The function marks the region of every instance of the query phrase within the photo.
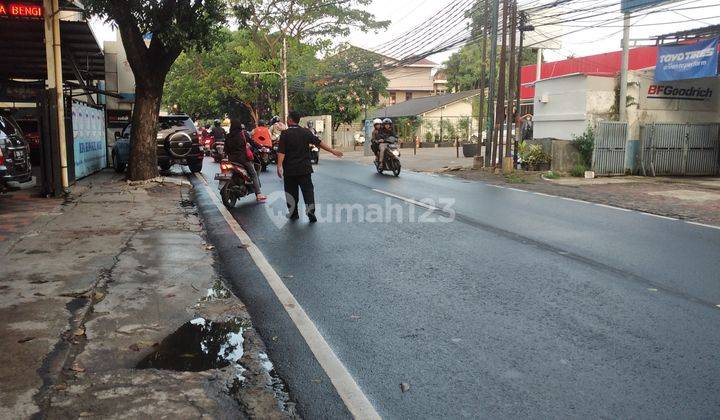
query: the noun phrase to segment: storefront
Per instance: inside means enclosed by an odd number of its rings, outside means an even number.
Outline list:
[[[22,128],[30,145],[42,194],[59,195],[78,179],[107,166],[106,149],[106,126],[104,109],[98,102],[98,83],[104,79],[105,62],[103,53],[77,2],[60,0],[58,13],[52,13],[53,1],[22,0],[9,2],[0,0],[0,109],[12,116]]]

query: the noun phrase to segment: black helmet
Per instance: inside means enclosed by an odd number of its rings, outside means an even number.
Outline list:
[[[258,126],[266,126],[267,124],[267,122],[265,120],[261,119],[258,122]]]
[[[382,120],[383,124],[393,124],[393,122],[390,118],[386,118]]]
[[[214,123],[216,126],[220,126],[221,125],[221,121],[219,119],[215,119],[214,122]]]

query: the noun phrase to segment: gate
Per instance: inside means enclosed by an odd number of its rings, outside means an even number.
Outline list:
[[[641,162],[643,174],[655,176],[659,175],[674,176],[688,175],[692,176],[717,175],[719,170],[720,132],[720,124],[713,123],[705,124],[677,124],[655,123],[641,127]]]
[[[595,139],[595,143],[592,166],[596,174],[601,175],[622,175],[625,171],[625,154],[627,134],[627,123],[623,122],[617,122],[603,121],[598,124],[597,134]]]

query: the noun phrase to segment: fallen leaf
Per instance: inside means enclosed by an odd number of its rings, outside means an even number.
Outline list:
[[[84,335],[86,331],[84,327],[80,327],[73,331],[73,335],[76,336],[82,336]]]
[[[36,338],[34,337],[27,337],[18,341],[18,343],[22,344],[33,340]]]
[[[205,249],[208,250],[214,250],[215,248],[215,246],[211,245],[209,245],[209,244],[205,246]]]
[[[102,301],[105,297],[106,296],[105,293],[101,292],[95,292],[93,296],[93,299],[96,303]]]
[[[63,390],[67,389],[67,385],[65,384],[58,384],[53,387],[56,390]]]
[[[349,317],[353,320],[357,320],[361,318],[359,315],[352,315]]]
[[[89,417],[94,416],[94,413],[90,412],[81,412],[79,415],[79,417]]]
[[[81,365],[77,362],[74,362],[70,369],[71,370],[75,372],[79,372],[81,373],[86,371],[86,369]]]
[[[322,383],[322,380],[320,379],[313,379],[312,382],[314,383],[318,383],[316,384]]]
[[[271,341],[277,341],[278,339],[278,337],[277,336],[273,336],[271,339],[273,340]]]
[[[410,389],[410,385],[407,383],[401,383],[400,386],[401,392],[405,393],[406,392]]]
[[[165,296],[167,297],[165,298],[172,298],[177,296],[174,294],[169,294]]]

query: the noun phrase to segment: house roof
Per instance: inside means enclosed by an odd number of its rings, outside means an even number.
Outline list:
[[[378,110],[373,113],[372,118],[390,118],[416,116],[421,115],[459,101],[476,96],[480,94],[480,90],[466,91],[443,95],[425,97],[406,101],[387,107]]]

